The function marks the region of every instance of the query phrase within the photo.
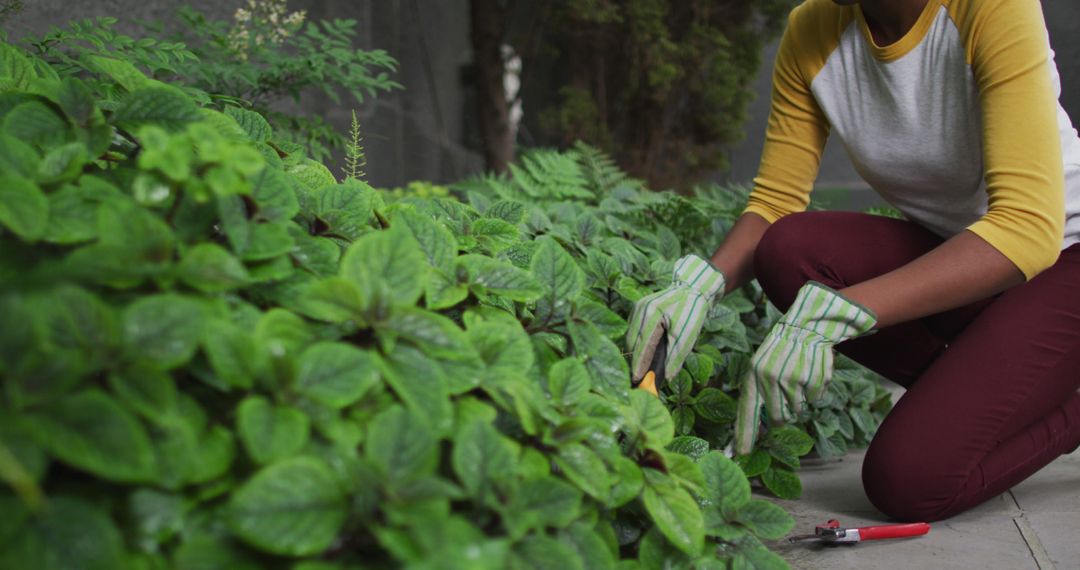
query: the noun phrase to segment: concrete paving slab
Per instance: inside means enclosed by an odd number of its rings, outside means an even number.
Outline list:
[[[1011,518],[1006,516],[967,518],[962,515],[948,521],[934,523],[929,534],[921,537],[864,542],[848,546],[828,546],[776,543],[769,545],[797,570],[901,570],[924,569],[967,570],[1010,570],[1039,569],[1024,539]],[[795,514],[798,530],[811,529],[836,513],[802,511]],[[878,517],[842,512],[838,517],[845,526],[863,526],[879,523]],[[1062,551],[1062,556],[1069,556],[1068,552]]]
[[[1023,515],[1010,494],[1005,494],[953,519],[932,524],[929,535],[915,538],[866,542],[849,546],[794,545],[781,541],[769,544],[797,570],[844,570],[938,569],[1039,569],[1028,545],[1013,519]],[[831,518],[839,519],[844,526],[865,526],[891,522],[874,509],[862,489],[860,473],[863,453],[859,451],[838,459],[806,461],[800,474],[804,487],[803,499],[787,501],[769,497],[759,489],[755,493],[780,505],[796,519],[794,534],[804,534]],[[1070,554],[1062,550],[1062,557]]]
[[[1028,479],[1013,488],[1012,491],[1021,509],[1028,513],[1080,513],[1080,451],[1068,455],[1062,456]],[[1080,539],[1080,529],[1074,528],[1077,538]],[[1080,569],[1080,562],[1076,565]]]
[[[1057,570],[1080,569],[1080,512],[1060,513],[1046,513],[1026,514],[1025,518],[1035,532],[1047,556]]]

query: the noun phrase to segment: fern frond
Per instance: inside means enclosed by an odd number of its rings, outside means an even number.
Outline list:
[[[542,149],[528,152],[521,157],[519,166],[511,165],[510,168],[514,181],[525,194],[535,199],[566,199],[570,198],[595,199],[596,195],[591,191],[580,166],[572,155],[552,150]]]
[[[617,187],[627,185],[637,187],[641,187],[641,182],[633,179],[626,175],[609,155],[601,150],[582,141],[577,141],[570,152],[574,156],[581,167],[587,183],[591,190],[598,196],[605,196]]]

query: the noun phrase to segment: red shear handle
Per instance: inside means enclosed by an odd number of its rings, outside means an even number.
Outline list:
[[[927,534],[930,529],[930,525],[926,523],[912,523],[908,524],[886,525],[879,526],[863,527],[858,529],[861,540],[873,540],[880,539],[897,538],[922,535]]]

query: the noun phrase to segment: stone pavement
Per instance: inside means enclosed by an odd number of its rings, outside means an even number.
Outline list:
[[[873,541],[852,545],[824,546],[780,542],[769,544],[797,570],[901,570],[947,569],[1012,570],[1080,570],[1080,455],[1080,451],[1060,458],[1018,486],[989,502],[949,520],[933,523],[930,533],[922,537]],[[863,526],[890,522],[872,506],[862,489],[860,474],[863,452],[859,450],[839,459],[804,461],[800,475],[804,486],[803,497],[796,501],[772,500],[794,515],[797,524],[792,534],[811,533],[815,526],[834,517],[845,527]]]

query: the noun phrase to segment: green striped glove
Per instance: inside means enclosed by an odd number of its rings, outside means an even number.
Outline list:
[[[648,371],[660,339],[666,332],[668,340],[664,378],[672,378],[678,373],[697,340],[712,303],[723,295],[725,284],[724,276],[707,261],[697,255],[686,255],[675,263],[671,286],[661,291],[642,298],[636,303],[627,331],[627,344],[632,353],[632,375],[635,383],[641,380]]]
[[[812,280],[801,288],[793,305],[766,337],[754,356],[740,396],[735,437],[735,452],[741,455],[751,453],[759,424],[761,404],[765,404],[768,416],[774,425],[792,420],[803,408],[806,402],[819,399],[833,373],[833,345],[869,333],[877,321],[876,316],[869,310],[846,299],[835,291]]]

